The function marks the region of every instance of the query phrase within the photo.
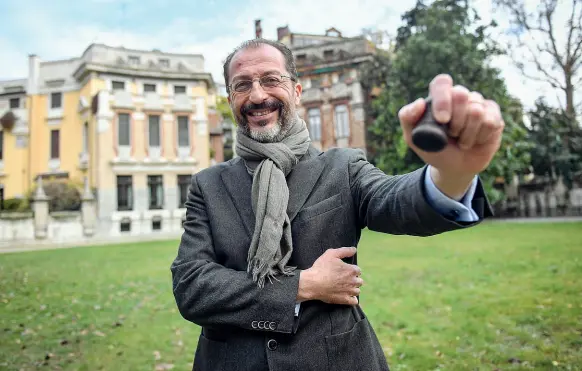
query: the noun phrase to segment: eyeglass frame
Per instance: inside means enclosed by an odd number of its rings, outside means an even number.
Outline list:
[[[235,82],[228,85],[227,85],[231,93],[234,92],[242,94],[252,91],[252,88],[255,81],[258,81],[260,86],[264,89],[266,89],[261,82],[261,79],[269,77],[275,77],[279,76],[281,79],[286,78],[287,78],[294,82],[297,82],[297,79],[291,76],[285,75],[281,75],[269,74],[259,78],[255,78],[250,80],[246,79],[247,80],[239,80]],[[233,89],[233,85],[240,82],[251,82],[250,89],[241,92]],[[280,84],[284,81],[282,80],[281,80],[276,87],[280,86]]]

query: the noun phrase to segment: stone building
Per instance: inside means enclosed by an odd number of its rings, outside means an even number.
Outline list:
[[[330,28],[322,35],[298,33],[291,32],[288,26],[277,28],[278,41],[288,45],[295,55],[299,78],[303,88],[300,113],[308,125],[313,144],[323,150],[333,147],[346,147],[359,148],[367,152],[366,130],[365,94],[360,83],[360,66],[372,60],[376,50],[375,45],[365,37],[345,37],[336,28]]]
[[[110,236],[155,233],[180,229],[185,212],[184,206],[191,177],[195,172],[210,166],[209,114],[216,103],[214,82],[210,73],[206,72],[203,55],[166,53],[158,50],[137,50],[92,43],[80,56],[64,60],[46,61],[35,55],[30,55],[28,78],[16,81],[0,82],[0,180],[7,198],[26,198],[36,189],[40,179],[74,182],[81,188],[86,183],[96,196],[95,205],[96,218],[95,233]],[[68,233],[64,228],[58,233]],[[4,236],[13,235],[10,230]]]

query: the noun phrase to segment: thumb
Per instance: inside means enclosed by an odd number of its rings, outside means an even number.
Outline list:
[[[341,259],[353,256],[356,252],[358,250],[354,247],[339,247],[341,248],[332,249],[328,250],[330,254],[334,257]]]
[[[398,114],[399,119],[402,127],[405,134],[411,132],[414,128],[416,124],[421,117],[424,112],[426,107],[426,103],[423,98],[419,98],[413,102],[401,108]]]

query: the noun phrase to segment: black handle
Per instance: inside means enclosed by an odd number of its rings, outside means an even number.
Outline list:
[[[448,143],[448,137],[447,133],[448,129],[448,123],[443,125],[435,120],[432,111],[431,104],[432,106],[432,99],[430,98],[425,99],[426,103],[425,111],[415,127],[412,131],[412,142],[420,149],[427,152],[438,152],[443,150]]]

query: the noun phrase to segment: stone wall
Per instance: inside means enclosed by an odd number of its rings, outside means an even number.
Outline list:
[[[568,189],[561,178],[556,181],[540,180],[520,183],[516,176],[512,182],[503,187],[507,198],[494,206],[496,217],[507,218],[518,218],[575,217],[582,216],[582,184],[579,182],[574,183],[572,188]]]
[[[126,237],[138,237],[179,236],[183,230],[182,225],[186,212],[183,208],[171,210],[139,210],[115,213],[110,215],[102,216],[97,215],[96,201],[86,181],[80,211],[71,211],[49,212],[49,199],[43,191],[42,179],[39,179],[39,185],[32,201],[32,212],[8,212],[0,213],[0,245],[11,246],[42,244],[60,244],[101,242],[108,241],[114,242],[121,241]]]

